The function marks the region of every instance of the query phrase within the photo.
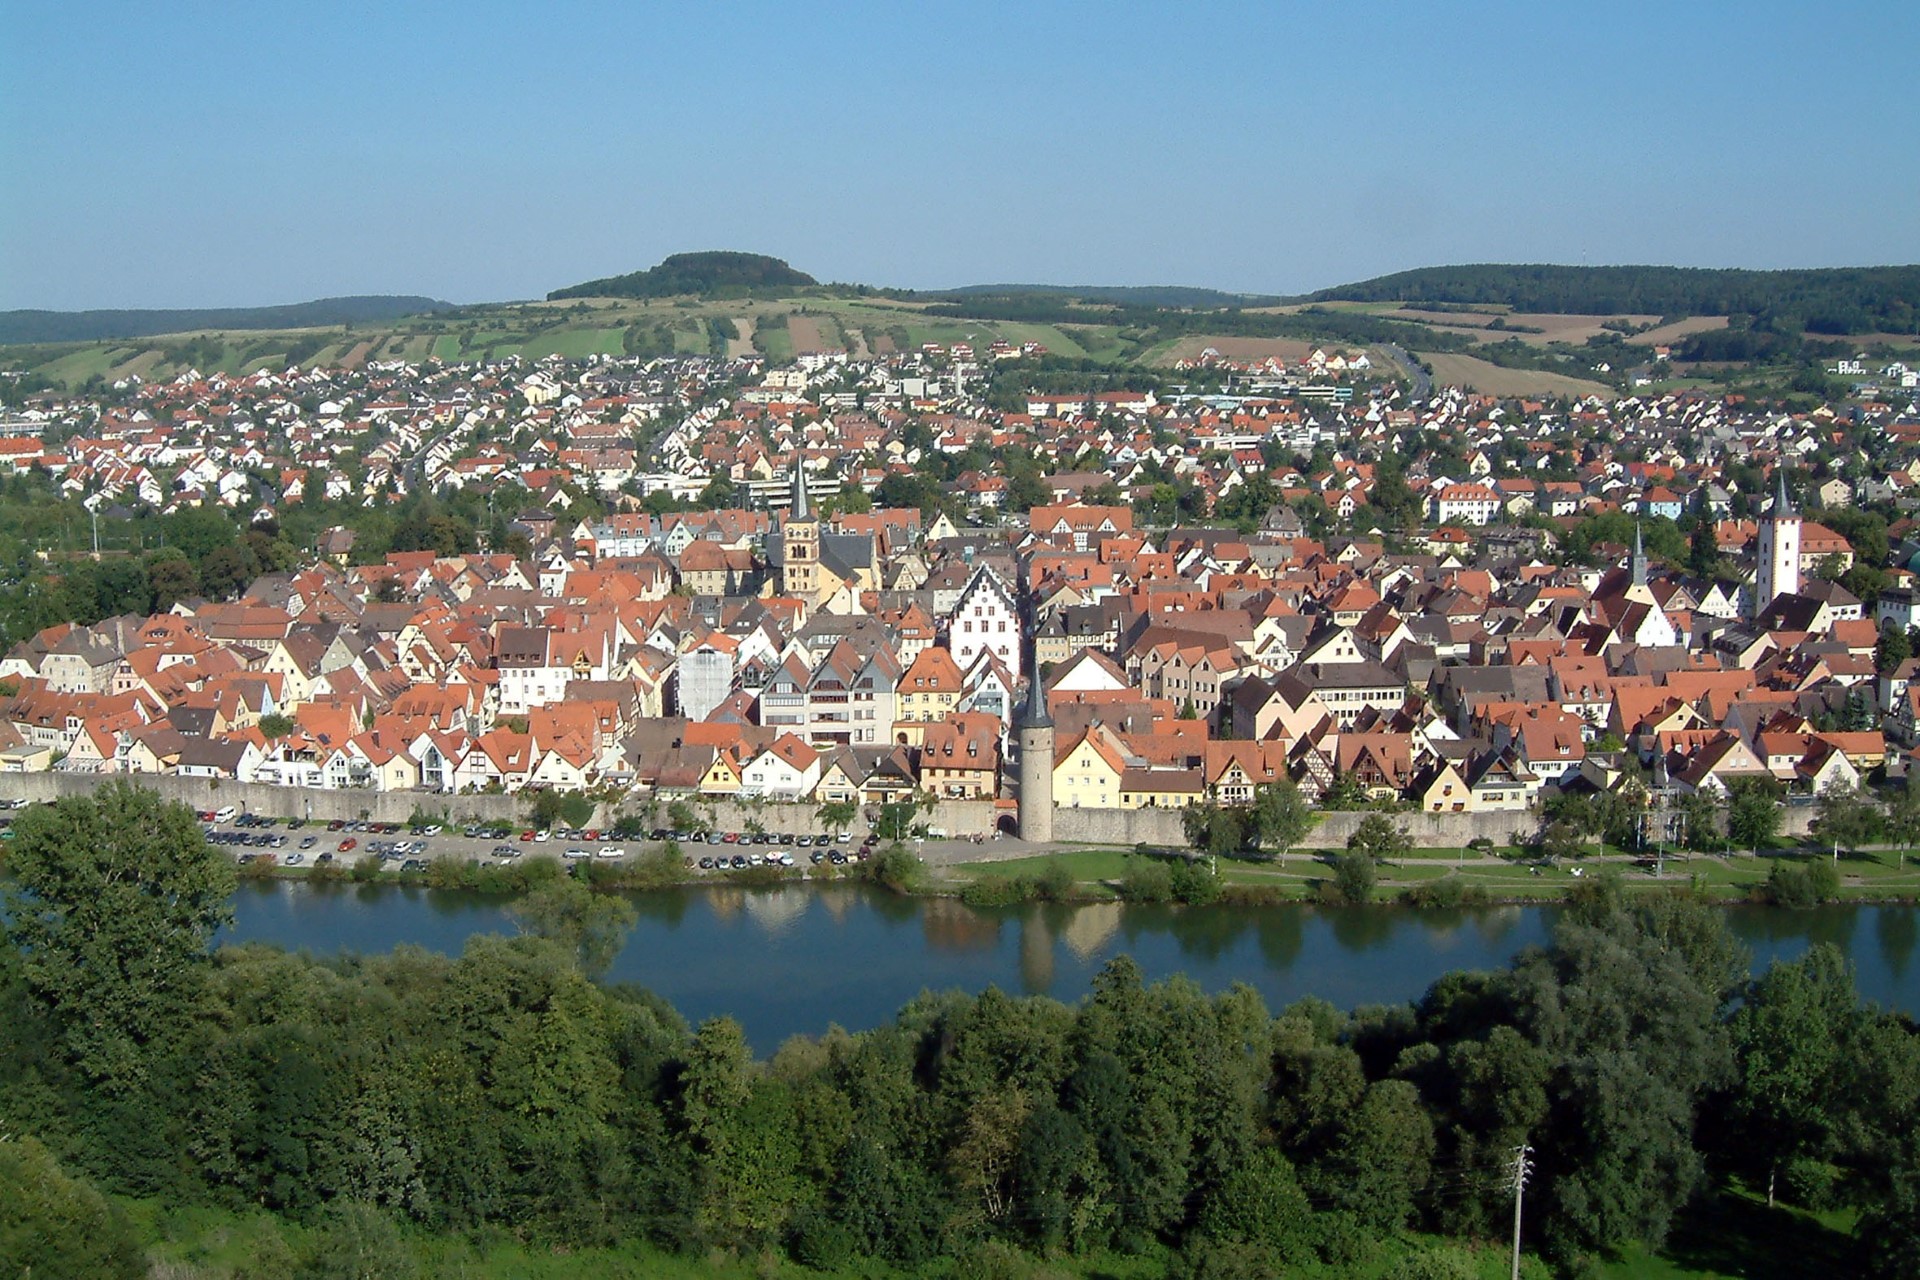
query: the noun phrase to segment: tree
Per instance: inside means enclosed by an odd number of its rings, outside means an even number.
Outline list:
[[[1283,863],[1289,849],[1301,840],[1313,827],[1314,816],[1296,784],[1289,780],[1260,786],[1256,791],[1251,817],[1254,837],[1260,847],[1273,850]]]
[[[623,898],[594,892],[583,882],[561,877],[531,892],[514,904],[512,912],[527,933],[559,943],[590,978],[602,974],[612,965],[638,915],[633,905]]]
[[[146,1262],[131,1229],[112,1205],[90,1185],[65,1173],[41,1143],[31,1137],[11,1138],[0,1133],[0,1277],[62,1276],[137,1279],[147,1274]]]
[[[1348,840],[1346,848],[1374,859],[1388,859],[1403,856],[1411,850],[1412,844],[1410,835],[1384,814],[1371,814],[1362,820]]]
[[[1881,675],[1891,674],[1912,657],[1912,645],[1906,632],[1897,626],[1882,631],[1875,645],[1875,669]]]
[[[24,956],[24,971],[33,992],[59,1020],[70,1055],[85,1074],[108,1087],[130,1086],[146,1076],[150,1050],[180,1033],[200,985],[209,945],[216,931],[231,919],[235,874],[233,861],[206,841],[193,811],[183,804],[163,802],[152,792],[117,781],[93,793],[27,809],[17,820],[9,864],[14,882],[6,894],[6,934]]]
[[[258,726],[262,734],[270,740],[286,737],[295,731],[298,726],[296,721],[291,717],[280,713],[270,713],[259,718]]]
[[[1822,791],[1816,801],[1816,813],[1809,832],[1822,842],[1831,844],[1836,861],[1842,848],[1853,854],[1880,835],[1883,820],[1880,807],[1872,798],[1850,785],[1833,785]]]
[[[1757,851],[1777,835],[1782,825],[1782,814],[1770,787],[1762,783],[1742,780],[1732,786],[1727,815],[1728,838],[1737,847]]]
[[[1920,837],[1920,786],[1916,786],[1914,777],[1910,774],[1904,786],[1892,797],[1887,814],[1888,831],[1895,837],[1900,849],[1899,858],[1902,868],[1906,854],[1916,844],[1916,837]]]
[[[1716,576],[1719,567],[1720,555],[1713,516],[1709,513],[1702,513],[1698,518],[1690,538],[1688,568],[1694,575],[1710,581]]]
[[[1734,1111],[1765,1168],[1769,1207],[1774,1203],[1778,1175],[1785,1164],[1796,1158],[1821,1154],[1845,1096],[1838,1077],[1842,1057],[1858,1017],[1858,999],[1850,971],[1837,948],[1823,943],[1792,963],[1775,962],[1761,978],[1751,983],[1732,1025],[1738,1080],[1734,1092]]]
[[[1350,849],[1336,857],[1334,864],[1334,886],[1341,900],[1350,904],[1363,904],[1371,899],[1376,881],[1376,871],[1373,859],[1365,853]]]
[[[816,817],[823,827],[830,831],[836,832],[851,827],[858,814],[858,805],[852,801],[830,801],[820,805],[816,812]]]
[[[577,828],[592,820],[594,804],[591,798],[579,793],[548,789],[536,793],[530,811],[530,819],[535,827],[546,829],[559,825]]]

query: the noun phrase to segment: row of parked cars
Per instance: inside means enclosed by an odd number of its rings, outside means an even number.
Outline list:
[[[755,867],[770,866],[792,867],[797,864],[794,855],[785,851],[764,853],[759,852],[710,855],[704,855],[696,860],[689,860],[689,865],[705,871],[742,870]],[[808,862],[816,867],[825,863],[840,865],[866,860],[870,855],[870,849],[863,848],[850,853],[839,848],[827,849],[816,849],[808,855]]]

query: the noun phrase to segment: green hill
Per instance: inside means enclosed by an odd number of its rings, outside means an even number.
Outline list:
[[[1288,300],[1277,296],[1237,293],[1193,286],[1067,286],[1024,284],[968,285],[934,292],[927,295],[937,299],[961,299],[984,296],[1005,298],[1031,295],[1058,298],[1064,297],[1118,305],[1159,308],[1214,309],[1269,305]]]
[[[0,312],[0,344],[104,341],[211,329],[230,330],[293,329],[382,322],[452,309],[452,304],[422,296],[380,296],[333,297],[296,304],[243,308],[97,310],[72,312],[24,310]]]
[[[673,254],[651,269],[597,280],[549,292],[548,300],[601,297],[649,298],[688,295],[719,297],[759,294],[819,284],[813,277],[790,267],[785,261],[764,255],[727,251]]]
[[[1475,264],[1411,270],[1316,292],[1308,300],[1499,305],[1516,311],[1597,315],[1645,314],[1666,316],[1717,315],[1753,317],[1775,333],[1804,329],[1823,334],[1920,332],[1920,266],[1851,267],[1768,271],[1640,266],[1580,267],[1538,264]]]

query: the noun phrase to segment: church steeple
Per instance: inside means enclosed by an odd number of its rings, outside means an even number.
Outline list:
[[[1777,487],[1774,501],[1771,511],[1772,518],[1777,519],[1798,515],[1793,503],[1786,483],[1784,466],[1776,466]]]
[[[1641,524],[1635,521],[1634,541],[1630,560],[1631,582],[1632,586],[1643,587],[1647,585],[1648,562],[1644,550]]]
[[[788,522],[804,522],[811,519],[807,486],[800,449],[796,449],[791,466],[792,487],[791,500],[788,516]]]

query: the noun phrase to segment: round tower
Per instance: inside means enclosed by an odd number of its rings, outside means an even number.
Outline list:
[[[1017,723],[1019,755],[1018,825],[1020,838],[1027,842],[1046,843],[1053,839],[1053,809],[1054,725],[1048,713],[1038,671],[1034,670],[1030,677],[1028,698]]]

